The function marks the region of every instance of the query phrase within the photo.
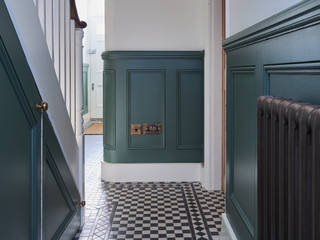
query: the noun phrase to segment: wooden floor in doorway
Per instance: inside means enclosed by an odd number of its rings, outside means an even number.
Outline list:
[[[96,123],[92,124],[89,128],[87,128],[84,133],[86,135],[103,135],[103,123]]]

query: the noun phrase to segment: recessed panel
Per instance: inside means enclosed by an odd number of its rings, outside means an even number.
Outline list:
[[[44,231],[45,239],[53,239],[56,235],[61,233],[61,227],[66,227],[62,224],[64,224],[65,219],[67,219],[69,214],[72,214],[71,209],[66,199],[67,193],[62,191],[66,191],[60,178],[56,168],[52,166],[53,162],[51,158],[50,154],[47,150],[46,155],[46,159],[44,165],[44,204],[43,202],[44,210]]]
[[[204,128],[203,130],[204,122],[204,100],[203,77],[203,72],[199,70],[182,70],[178,71],[177,78],[178,76],[177,83],[177,149],[203,149]]]
[[[238,71],[233,73],[234,95],[233,103],[234,109],[234,124],[233,131],[234,139],[233,166],[230,174],[232,174],[231,193],[233,203],[239,214],[249,230],[253,230],[251,225],[255,223],[255,208],[252,206],[256,206],[255,197],[256,185],[256,102],[257,98],[256,93],[256,84],[254,72],[246,71],[242,72]]]
[[[161,123],[164,127],[165,120],[166,80],[166,70],[129,70],[127,82],[128,86],[128,116],[129,124],[140,124],[144,125],[146,123]],[[129,148],[134,149],[136,148],[141,149],[155,149],[164,148],[164,134],[145,134],[141,135],[128,135],[129,139]]]
[[[279,73],[270,73],[270,79],[269,77],[270,85],[270,95],[292,99],[298,101],[306,102],[314,104],[320,104],[320,96],[319,92],[320,86],[320,72],[315,73],[311,74],[311,73],[292,74],[286,73],[281,74]]]
[[[24,239],[31,234],[30,228],[31,214],[31,190],[31,173],[32,161],[38,161],[35,147],[37,142],[41,139],[36,137],[33,127],[26,114],[31,110],[25,107],[28,103],[24,102],[21,104],[23,92],[18,90],[16,86],[20,85],[14,75],[8,74],[8,70],[12,66],[3,64],[4,56],[2,51],[2,45],[0,45],[0,77],[1,81],[0,94],[1,98],[0,107],[2,111],[0,128],[2,141],[0,146],[1,158],[1,168],[0,172],[1,186],[1,199],[2,203],[0,208],[1,214],[1,218],[0,222],[1,228],[1,238],[6,239]],[[34,139],[35,145],[31,144]]]
[[[116,148],[116,93],[116,75],[115,71],[111,70],[105,70],[104,73],[104,125],[104,147],[111,150],[115,150]]]

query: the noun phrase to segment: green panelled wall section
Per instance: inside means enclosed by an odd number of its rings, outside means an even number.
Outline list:
[[[29,239],[35,240],[40,239],[40,172],[41,150],[41,113],[36,111],[35,104],[42,101],[13,25],[10,18],[4,2],[0,1],[0,77],[1,81],[0,96],[0,106],[2,110],[0,121],[1,142],[0,149],[0,155],[1,205],[0,209],[1,213],[0,224],[1,239]],[[80,198],[79,193],[50,122],[46,114],[43,115],[43,156],[44,162],[43,227],[43,239],[59,239],[72,240],[80,225],[80,211],[78,205]]]
[[[204,76],[203,72],[204,64],[204,51],[109,51],[103,53],[104,67],[104,161],[114,163],[142,163],[203,162],[204,112]],[[143,124],[146,123],[160,123],[162,127],[161,134],[146,135],[142,130],[142,135],[131,135],[130,130],[131,124]]]
[[[223,44],[227,54],[227,183],[226,210],[228,218],[239,240],[257,239],[257,214],[259,214],[257,207],[257,145],[256,102],[259,95],[270,95],[318,104],[320,103],[320,1],[305,1],[227,39]]]

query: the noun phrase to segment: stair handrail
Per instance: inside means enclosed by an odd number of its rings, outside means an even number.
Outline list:
[[[76,28],[80,28],[83,29],[87,27],[87,23],[85,21],[81,21],[78,14],[77,7],[75,1],[76,0],[70,0],[70,8],[71,20],[72,18],[75,22],[75,24]]]

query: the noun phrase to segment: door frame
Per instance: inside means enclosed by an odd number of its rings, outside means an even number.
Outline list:
[[[222,129],[221,160],[222,161],[221,168],[222,173],[221,176],[221,190],[226,193],[226,53],[222,46]],[[226,0],[222,0],[222,40],[224,41],[226,38]]]

